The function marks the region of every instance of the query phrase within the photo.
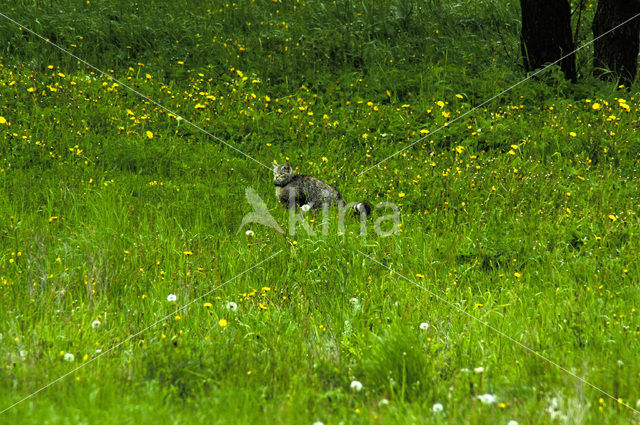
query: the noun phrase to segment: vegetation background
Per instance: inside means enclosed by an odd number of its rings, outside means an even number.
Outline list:
[[[519,46],[519,3],[511,0],[349,1],[136,1],[3,1],[1,12],[121,81],[115,82],[2,17],[0,21],[0,390],[0,423],[325,423],[551,423],[620,424],[638,420],[640,385],[638,226],[639,140],[637,85],[625,92],[591,77],[589,47],[578,52],[579,84],[569,84],[556,67],[501,94],[496,99],[436,132],[438,128],[524,79]],[[187,119],[263,163],[289,161],[301,171],[336,185],[348,200],[387,201],[401,205],[401,231],[392,237],[360,236],[356,219],[341,236],[333,223],[329,236],[282,235],[269,228],[253,226],[253,236],[238,231],[242,216],[251,210],[243,197],[246,186],[260,194],[280,223],[287,223],[286,212],[276,204],[269,170],[190,126]],[[591,40],[589,25],[595,6],[588,0],[582,22],[574,21],[580,43]],[[479,319],[567,369],[579,380],[471,318]],[[10,409],[4,409],[86,362],[75,372]],[[423,137],[420,142],[365,173],[368,168]],[[318,228],[320,216],[308,215],[309,224]],[[395,273],[364,256],[360,251],[393,269]]]

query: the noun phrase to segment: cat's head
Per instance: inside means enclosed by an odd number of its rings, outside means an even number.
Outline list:
[[[273,172],[274,174],[274,182],[278,185],[285,185],[293,178],[294,174],[292,167],[288,164],[274,164]]]

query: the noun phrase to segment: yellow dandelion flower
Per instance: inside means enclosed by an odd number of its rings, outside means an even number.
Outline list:
[[[147,132],[146,130],[146,136],[150,139],[152,139],[154,136],[153,132],[152,132],[148,130]]]
[[[521,276],[521,274],[517,272],[516,273],[515,271],[514,276],[519,279]]]
[[[4,117],[0,116],[0,124],[6,124],[7,122],[7,121]]]
[[[226,319],[222,319],[220,320],[219,320],[218,324],[219,326],[224,328],[225,327],[229,324],[228,323]]]
[[[459,94],[456,94],[455,97],[459,99],[463,99],[463,96]]]
[[[601,109],[601,105],[597,102],[596,102],[592,104],[592,109],[596,110],[600,110]]]
[[[193,255],[193,252],[191,251],[185,250],[187,251],[183,251],[183,254],[187,256]]]
[[[617,217],[615,215],[611,214],[607,216],[609,217],[608,218],[612,221],[616,221],[617,219]]]
[[[205,302],[204,305],[204,307],[208,309],[212,307],[212,303],[208,302]]]
[[[572,137],[576,137],[577,135],[576,133],[572,131],[573,132],[569,132],[569,135]]]

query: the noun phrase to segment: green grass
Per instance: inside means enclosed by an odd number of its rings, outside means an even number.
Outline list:
[[[0,411],[84,363],[89,364],[0,415],[0,423],[314,423],[509,423],[550,424],[552,399],[570,423],[615,424],[638,420],[636,413],[471,318],[481,320],[634,408],[640,396],[638,253],[640,249],[637,85],[625,93],[590,78],[588,48],[578,58],[582,82],[570,86],[554,68],[432,135],[427,134],[523,78],[519,64],[518,5],[512,1],[349,2],[197,2],[82,2],[65,0],[34,4],[21,1],[3,12],[265,164],[289,161],[301,171],[336,185],[348,201],[393,202],[401,207],[401,232],[387,238],[375,234],[372,223],[386,212],[376,211],[363,238],[357,220],[348,218],[345,235],[339,234],[334,210],[328,235],[321,232],[321,214],[308,215],[316,235],[281,233],[253,224],[253,238],[237,231],[243,215],[252,209],[245,199],[246,186],[260,195],[282,227],[287,228],[287,213],[275,201],[270,171],[1,18],[0,22],[0,186]],[[358,174],[425,135],[429,137],[363,174]],[[495,393],[498,403],[484,406],[476,396]],[[349,388],[353,379],[364,384],[360,393]],[[394,270],[396,274],[368,259],[359,250]],[[444,404],[442,413],[431,412],[435,403]],[[589,13],[580,34],[588,34]]]

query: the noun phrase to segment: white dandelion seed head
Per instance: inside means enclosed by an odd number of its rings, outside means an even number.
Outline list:
[[[350,388],[355,391],[358,392],[362,390],[363,386],[363,385],[360,381],[354,380],[353,380],[350,385]]]
[[[169,294],[167,297],[167,301],[170,302],[176,302],[177,300],[177,296],[174,294]]]
[[[357,298],[353,297],[352,298],[351,297],[349,301],[352,305],[356,305],[359,304],[359,300]]]
[[[495,395],[487,393],[487,394],[478,395],[477,398],[484,404],[493,404],[496,402],[497,398]]]
[[[323,422],[319,421],[315,421],[314,423],[313,421],[313,425],[324,425]]]
[[[389,405],[389,400],[385,398],[383,398],[378,402],[378,406],[380,407]]]
[[[430,325],[426,322],[422,322],[419,326],[420,329],[423,330],[428,330]]]
[[[95,328],[93,329],[100,327],[101,323],[99,320],[94,320],[91,324],[92,328]]]
[[[75,360],[75,356],[71,353],[65,353],[63,357],[64,361],[71,362],[73,362]]]
[[[432,412],[436,413],[441,412],[444,410],[443,405],[440,403],[435,403],[432,407]]]
[[[635,405],[637,409],[640,409],[640,399],[637,400]]]
[[[256,234],[251,230],[247,230],[245,233],[245,235],[249,237],[252,237]]]
[[[307,204],[301,206],[301,210],[305,212],[309,211],[311,208],[311,206]]]
[[[19,356],[24,359],[25,358],[27,357],[28,353],[26,350],[20,350],[19,352]]]
[[[474,372],[479,374],[484,372],[484,367],[480,366],[474,368]]]
[[[468,368],[461,368],[460,371],[462,373],[469,373],[472,371]]]
[[[547,408],[547,412],[551,417],[553,419],[559,418],[562,419],[564,415],[560,412],[559,402],[557,397],[553,397],[550,401],[548,406]]]
[[[519,425],[519,423],[515,420],[511,420],[506,424],[509,425]]]
[[[232,301],[228,301],[230,302],[227,302],[226,307],[228,310],[233,311],[235,312],[237,309],[238,308],[236,303]]]

